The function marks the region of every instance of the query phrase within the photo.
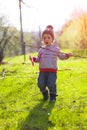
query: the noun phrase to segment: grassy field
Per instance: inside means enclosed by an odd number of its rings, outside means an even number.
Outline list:
[[[26,58],[27,63],[23,64],[22,61],[23,61],[23,57],[21,55],[20,57],[16,57],[8,59],[7,58],[8,64],[0,65],[0,130],[87,130],[87,59],[84,58],[80,59],[71,58],[67,60],[61,61],[59,59],[59,68],[57,82],[57,87],[58,95],[57,100],[55,103],[51,103],[48,101],[44,102],[41,94],[37,86],[38,68],[38,64],[37,64],[33,67],[27,57]]]

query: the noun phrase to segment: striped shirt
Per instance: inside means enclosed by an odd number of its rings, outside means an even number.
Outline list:
[[[35,62],[39,62],[39,68],[40,72],[57,72],[58,68],[57,64],[57,60],[58,58],[62,60],[67,59],[68,58],[67,54],[60,52],[60,48],[53,44],[49,46],[44,46],[41,48],[40,49],[38,53],[38,57],[37,57]]]

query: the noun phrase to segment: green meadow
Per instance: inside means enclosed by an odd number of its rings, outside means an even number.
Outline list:
[[[87,130],[87,59],[85,58],[73,58],[73,57],[63,61],[59,60],[58,62],[59,66],[59,70],[57,73],[57,88],[58,94],[57,99],[55,103],[50,103],[49,100],[45,102],[44,103],[43,98],[37,86],[37,80],[39,71],[38,68],[38,64],[35,64],[35,66],[32,66],[28,58],[28,56],[26,56],[26,63],[23,63],[23,56],[18,56],[20,57],[14,57],[6,59],[7,63],[7,64],[0,65],[0,130]]]

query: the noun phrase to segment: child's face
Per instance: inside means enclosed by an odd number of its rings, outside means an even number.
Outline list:
[[[43,41],[46,46],[50,46],[53,42],[53,39],[51,35],[49,34],[44,34],[42,38]]]

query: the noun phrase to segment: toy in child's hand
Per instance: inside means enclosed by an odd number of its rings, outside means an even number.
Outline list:
[[[34,63],[36,59],[36,57],[29,56],[29,58],[33,66],[34,66]]]
[[[29,56],[29,58],[33,66],[34,66],[34,64],[33,57],[31,56]]]

